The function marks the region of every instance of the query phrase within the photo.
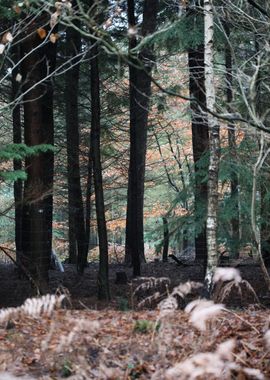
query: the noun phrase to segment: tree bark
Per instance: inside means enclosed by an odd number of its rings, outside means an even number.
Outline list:
[[[126,257],[125,261],[132,263],[134,276],[139,276],[141,271],[140,266],[140,262],[144,257],[144,222],[143,217],[144,195],[145,164],[147,141],[147,129],[149,109],[149,100],[151,93],[151,80],[150,75],[154,59],[153,53],[151,48],[145,46],[139,54],[137,59],[132,56],[129,64],[130,86],[130,157],[129,170],[128,193],[126,231]],[[156,27],[158,4],[158,0],[145,0],[144,3],[142,29],[142,34],[144,37],[153,33]],[[134,0],[128,0],[128,15],[129,29],[135,29],[136,25],[134,10]],[[129,41],[129,50],[131,51],[136,46],[137,42],[136,37],[132,35]],[[141,65],[141,69],[134,66],[137,64]]]
[[[209,135],[209,157],[208,186],[207,224],[207,247],[208,251],[207,268],[205,279],[205,283],[209,293],[212,289],[212,280],[214,272],[218,264],[217,235],[217,221],[218,199],[218,178],[219,168],[220,148],[219,127],[217,119],[212,114],[208,113]],[[208,109],[211,113],[215,111],[215,95],[214,72],[213,49],[214,19],[213,21],[213,7],[212,0],[204,0],[205,40],[205,76],[206,104]]]
[[[232,168],[231,175],[230,185],[231,191],[231,201],[234,205],[234,215],[231,220],[232,234],[232,243],[233,251],[232,258],[239,258],[240,227],[240,223],[239,222],[240,218],[239,213],[239,203],[238,188],[239,184],[238,177],[236,171]],[[230,46],[226,40],[225,53],[226,82],[226,94],[228,109],[229,112],[231,112],[231,104],[233,100],[233,95],[232,56]],[[228,139],[230,154],[233,160],[232,164],[236,166],[236,159],[237,151],[235,131],[235,127],[234,123],[228,123]],[[230,29],[227,21],[224,26],[224,27],[228,40],[230,35]]]
[[[97,42],[93,40],[92,41],[91,75],[91,111],[92,115],[91,126],[91,145],[92,149],[93,171],[95,194],[96,213],[97,219],[99,242],[99,248],[100,252],[99,259],[98,286],[98,298],[108,300],[110,299],[108,267],[108,246],[106,222],[105,215],[104,197],[103,188],[102,171],[100,145],[100,132],[101,128],[100,123],[100,87],[98,54],[99,52]]]
[[[14,186],[13,191],[14,191],[15,213],[15,234],[16,256],[16,262],[20,263],[22,252],[22,212],[23,190],[23,181],[19,179],[14,182]],[[22,143],[22,137],[21,114],[21,103],[16,101],[12,111],[13,131],[13,141],[16,145]],[[19,72],[19,68],[17,66],[12,73],[12,101],[16,100],[20,93],[20,85],[16,78],[16,77]],[[22,164],[21,160],[13,160],[13,166],[14,170],[22,170]],[[20,55],[19,48],[15,46],[13,57],[14,62],[18,62]]]
[[[85,222],[86,238],[87,252],[89,251],[90,243],[91,223],[92,201],[91,203],[92,190],[92,186],[93,168],[92,155],[91,142],[90,140],[89,155],[88,167],[87,182],[86,194],[85,211]]]
[[[72,68],[65,73],[66,88],[65,92],[66,100],[66,117],[67,139],[67,161],[68,183],[68,200],[69,222],[69,262],[73,263],[77,262],[77,269],[79,273],[83,273],[87,259],[87,245],[85,227],[83,199],[82,194],[80,172],[79,152],[80,146],[78,107],[79,76],[80,68],[77,56],[81,49],[81,40],[80,33],[71,27],[67,29],[66,36],[67,56],[72,59]]]
[[[169,236],[168,221],[166,217],[164,217],[162,218],[163,222],[163,247],[162,260],[163,262],[167,262],[168,261],[168,257],[169,241]]]
[[[23,215],[22,227],[23,231],[22,241],[23,255],[23,264],[30,272],[40,292],[45,293],[48,289],[48,272],[50,261],[52,245],[52,223],[53,201],[53,180],[54,158],[52,152],[38,154],[27,158],[25,163],[26,171],[28,176],[24,186]],[[53,86],[51,78],[47,78],[49,67],[49,73],[55,68],[56,45],[49,42],[44,43],[36,31],[45,22],[42,16],[33,21],[27,31],[27,35],[21,45],[21,57],[24,58],[21,65],[24,86],[22,91],[26,92],[23,99],[24,103],[24,141],[29,146],[44,144],[54,144],[53,101]]]
[[[192,132],[192,142],[195,177],[194,202],[195,222],[195,244],[196,260],[203,262],[204,272],[206,271],[207,259],[206,219],[207,211],[207,183],[203,179],[207,170],[207,165],[205,168],[205,173],[203,173],[203,168],[199,164],[209,148],[209,132],[207,119],[203,114],[199,104],[206,105],[205,84],[204,50],[204,43],[194,48],[190,48],[188,52],[189,72],[189,86],[190,96],[196,100],[190,103],[191,112]],[[199,15],[198,7],[201,6],[197,0],[196,8],[188,11],[188,17],[193,18]]]

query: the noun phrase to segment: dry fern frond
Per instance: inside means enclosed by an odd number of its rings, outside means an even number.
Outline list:
[[[160,299],[160,298],[164,296],[164,294],[162,294],[159,292],[155,292],[154,294],[144,299],[140,302],[138,303],[137,307],[140,308],[141,308],[147,305],[150,306],[155,302]]]
[[[158,307],[159,311],[159,317],[162,318],[174,312],[178,307],[178,303],[175,297],[174,297],[170,295],[171,296],[169,296],[159,303]]]
[[[183,299],[194,290],[202,287],[202,284],[198,282],[189,281],[185,283],[182,283],[173,289],[170,295],[159,303],[158,306],[159,311],[160,309],[160,316],[161,318],[169,314],[178,308],[179,304],[179,299],[177,299],[177,296]]]
[[[0,372],[0,379],[3,380],[35,380],[34,378],[27,375],[23,376],[24,377],[19,377],[15,376],[8,372]]]
[[[189,281],[185,283],[182,283],[178,286],[174,288],[171,294],[173,296],[177,295],[183,298],[187,295],[191,293],[193,290],[201,288],[203,285],[203,284],[199,282]]]
[[[241,372],[245,375],[249,377],[248,378],[256,380],[264,380],[265,378],[265,377],[261,372],[260,370],[253,368],[243,368],[239,370],[240,374]],[[240,379],[240,376],[239,377]]]
[[[81,335],[78,334],[80,333],[84,333],[86,337],[89,333],[90,334],[92,335],[96,333],[100,326],[100,325],[97,321],[93,321],[86,319],[80,319],[76,320],[71,318],[70,322],[71,326],[72,324],[74,325],[70,332],[67,336],[61,335],[60,340],[57,348],[57,352],[61,352],[67,348],[70,348],[72,343],[76,342],[76,337]]]
[[[229,282],[220,288],[214,298],[216,302],[220,302],[232,306],[244,306],[248,304],[255,304],[253,303],[261,304],[255,291],[249,282],[245,280],[241,280],[240,282],[234,281]]]
[[[60,295],[58,296],[54,295],[48,294],[38,298],[28,298],[20,308],[23,313],[27,314],[32,317],[37,317],[42,315],[46,315],[50,316],[55,308],[60,307],[62,303],[62,302],[65,298],[65,295]]]
[[[259,370],[255,369],[242,367],[233,361],[234,356],[233,351],[235,347],[235,339],[230,339],[220,344],[215,352],[211,353],[210,352],[200,353],[182,362],[167,370],[165,374],[165,380],[191,380],[211,378],[226,380],[231,380],[237,372],[237,378],[247,378],[245,377],[261,380],[265,379],[264,375]]]
[[[206,330],[207,326],[207,322],[209,321],[220,314],[224,309],[224,305],[222,304],[215,304],[211,301],[203,300],[197,300],[188,304],[184,311],[191,314],[190,315],[189,321],[198,329],[202,331]]]
[[[233,361],[234,357],[233,355],[233,351],[235,346],[235,341],[234,339],[230,339],[222,343],[218,346],[216,351],[220,358],[223,360]]]
[[[270,351],[270,330],[268,330],[265,334],[264,337],[266,346]]]
[[[214,305],[214,302],[209,300],[203,299],[196,299],[188,304],[185,308],[185,312],[187,313],[191,313],[192,312],[197,308],[199,309],[207,307]]]
[[[6,323],[11,319],[14,318],[19,315],[19,311],[18,308],[8,308],[0,310],[0,325]]]
[[[242,280],[239,270],[235,269],[237,268],[232,268],[228,267],[228,268],[223,267],[221,268],[217,268],[214,274],[213,278],[213,282],[216,283],[219,281],[225,282],[226,281],[234,281],[238,283]]]
[[[52,295],[48,294],[39,298],[30,298],[26,300],[22,306],[15,308],[8,308],[0,310],[0,324],[7,323],[12,318],[19,318],[22,314],[26,314],[31,317],[37,317],[42,315],[46,315],[50,316],[55,308],[60,307],[65,296],[66,295],[55,296],[57,295]]]
[[[211,375],[218,379],[228,380],[231,379],[231,370],[235,368],[235,364],[228,360],[224,357],[231,358],[232,356],[232,352],[235,346],[235,340],[230,340],[223,343],[223,349],[219,346],[216,352],[212,353],[209,352],[205,353],[200,353],[178,364],[166,371],[166,375],[165,376],[166,380],[192,380],[205,378]],[[220,351],[223,352],[221,357]]]
[[[142,283],[136,287],[133,293],[134,296],[143,291],[146,291],[150,289],[156,288],[160,286],[168,286],[170,283],[170,279],[167,277],[158,277],[160,278],[152,277],[142,277],[137,279],[139,280],[137,281],[143,281],[143,283]]]

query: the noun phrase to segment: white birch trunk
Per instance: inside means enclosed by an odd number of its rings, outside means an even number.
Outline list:
[[[208,195],[207,218],[207,244],[208,252],[207,267],[205,281],[208,291],[211,291],[212,285],[212,278],[215,270],[218,264],[217,237],[217,221],[218,199],[218,176],[219,168],[220,148],[219,127],[217,119],[210,113],[208,113],[209,135],[209,164]],[[211,112],[215,112],[215,97],[214,74],[213,51],[213,34],[214,30],[213,11],[213,0],[204,0],[204,17],[205,61],[205,79],[206,101],[207,108]]]

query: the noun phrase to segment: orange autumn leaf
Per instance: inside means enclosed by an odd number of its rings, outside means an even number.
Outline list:
[[[43,28],[38,28],[37,31],[38,34],[41,39],[44,39],[46,37],[47,33],[45,29]]]

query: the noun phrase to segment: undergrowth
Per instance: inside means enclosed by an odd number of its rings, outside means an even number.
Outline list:
[[[35,342],[33,347],[34,363],[39,363],[42,370],[39,379],[51,380],[66,377],[72,380],[95,379],[119,379],[183,380],[204,379],[239,380],[256,379],[261,380],[269,378],[270,348],[270,340],[269,317],[267,312],[246,311],[241,314],[227,309],[224,304],[199,298],[188,301],[191,294],[195,294],[202,284],[194,282],[186,282],[169,291],[169,281],[165,279],[143,278],[133,289],[132,300],[141,295],[136,307],[142,307],[149,303],[148,297],[159,299],[157,307],[154,311],[130,311],[123,313],[111,310],[102,313],[98,311],[73,311],[60,309],[64,299],[63,295],[58,296],[50,295],[28,300],[20,307],[0,310],[0,322],[4,331],[8,323],[13,322],[13,330],[18,329],[21,323],[23,327],[21,333],[26,341],[29,337],[25,332],[26,321],[30,321],[32,330],[31,342]],[[238,271],[223,268],[216,272],[214,279],[216,283],[224,282],[232,288],[241,288],[242,280]],[[11,343],[16,339],[17,335],[9,332],[9,339]],[[6,359],[6,368],[12,369],[12,360]],[[21,337],[17,347],[17,357],[19,357],[19,348],[23,343]],[[147,295],[144,299],[142,293],[153,290],[153,295]],[[0,354],[0,366],[3,361]],[[41,335],[34,330],[42,331]]]

